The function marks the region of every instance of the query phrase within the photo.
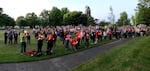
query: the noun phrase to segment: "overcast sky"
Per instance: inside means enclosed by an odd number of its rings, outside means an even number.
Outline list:
[[[28,13],[33,12],[35,12],[38,16],[43,9],[50,10],[51,10],[53,6],[58,7],[60,9],[64,7],[66,7],[71,11],[75,11],[73,10],[85,12],[85,7],[86,5],[90,6],[91,10],[91,15],[95,18],[102,20],[107,20],[110,10],[109,12],[109,7],[112,6],[115,16],[116,20],[119,18],[120,14],[120,12],[126,11],[128,13],[129,17],[130,18],[133,14],[134,16],[135,11],[133,10],[136,8],[138,1],[139,0],[0,0],[0,7],[2,7],[4,11],[4,13],[5,13],[16,19],[19,16],[24,16]]]

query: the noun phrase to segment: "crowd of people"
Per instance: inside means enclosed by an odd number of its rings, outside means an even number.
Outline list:
[[[30,43],[31,35],[29,34],[33,34],[35,39],[37,40],[37,50],[35,51],[35,55],[39,56],[43,54],[42,49],[44,41],[48,42],[47,43],[47,49],[45,51],[46,55],[49,55],[53,53],[53,47],[56,46],[57,38],[58,37],[59,37],[64,46],[65,51],[66,50],[70,50],[77,51],[79,49],[80,49],[81,44],[82,44],[86,45],[83,47],[88,48],[90,44],[94,44],[99,43],[104,40],[109,39],[109,40],[116,39],[135,38],[133,37],[146,36],[148,33],[148,27],[146,25],[142,25],[132,26],[131,25],[127,26],[115,27],[117,26],[110,26],[104,27],[96,25],[97,26],[64,26],[50,27],[46,27],[34,28],[31,32],[24,30],[23,29],[18,32],[15,31],[15,29],[7,29],[4,34],[5,39],[4,43],[7,44],[18,44],[18,41],[17,43],[18,37],[21,44],[21,54],[27,53],[26,52],[26,44],[32,44]]]

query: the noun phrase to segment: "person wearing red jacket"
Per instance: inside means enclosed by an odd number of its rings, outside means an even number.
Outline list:
[[[89,47],[89,32],[87,31],[85,31],[85,44],[86,46],[84,47]]]
[[[96,43],[99,42],[101,35],[101,34],[100,30],[97,30],[96,33]]]
[[[107,33],[110,40],[112,40],[112,30],[113,29],[109,28],[108,33]]]

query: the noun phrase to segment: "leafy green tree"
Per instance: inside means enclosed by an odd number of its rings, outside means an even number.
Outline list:
[[[0,14],[0,26],[15,26],[15,22],[13,18],[12,18],[6,14]]]
[[[27,13],[25,19],[27,21],[27,25],[31,27],[35,27],[35,25],[39,25],[38,20],[38,18],[36,14],[32,12],[33,13]]]
[[[43,10],[40,14],[38,19],[39,21],[39,25],[46,26],[48,25],[49,21],[49,11],[47,10]]]
[[[69,10],[68,8],[67,8],[62,8],[61,11],[62,16],[70,11]]]
[[[106,21],[102,20],[104,21],[100,21],[99,25],[104,26],[106,26],[110,24],[111,23]]]
[[[54,26],[61,25],[63,20],[61,13],[61,12],[57,7],[53,7],[51,11],[50,10],[49,19],[49,24],[50,26]]]
[[[16,20],[16,24],[21,27],[23,26],[27,26],[27,22],[24,17],[25,16],[19,16]]]
[[[79,18],[78,17],[79,23],[80,24],[87,26],[88,25],[87,22],[88,18],[86,14],[82,14],[82,12]]]
[[[74,12],[70,12],[64,15],[63,20],[66,26],[67,25],[77,25],[82,24],[83,25],[87,25],[87,19],[88,19],[87,15],[83,14],[81,13],[83,12],[72,11]]]
[[[63,20],[63,18],[63,16],[70,11],[69,10],[68,8],[62,8],[61,11],[61,16]],[[62,21],[62,24],[60,25],[65,25],[64,21]]]
[[[6,26],[15,26],[16,24],[14,19],[8,16],[7,22]]]
[[[4,25],[4,21],[3,16],[4,15],[0,14],[0,26],[3,26]]]
[[[13,18],[8,15],[4,13],[3,12],[3,8],[0,8],[0,26],[15,26],[15,22]]]
[[[87,25],[95,25],[95,21],[93,17],[89,16],[87,16]]]
[[[138,6],[137,9],[137,17],[136,18],[137,24],[143,24],[150,25],[150,19],[149,21],[150,17],[150,0],[139,0]]]
[[[128,16],[126,12],[125,11],[121,13],[120,14],[120,18],[119,20],[118,18],[117,25],[121,26],[124,25],[130,25],[130,19],[128,19]]]

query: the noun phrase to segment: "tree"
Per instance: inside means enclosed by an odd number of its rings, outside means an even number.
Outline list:
[[[27,26],[27,22],[24,17],[25,16],[19,16],[16,20],[16,24],[21,27],[23,26]]]
[[[124,25],[130,25],[130,19],[128,19],[128,16],[126,12],[125,11],[121,13],[120,14],[120,18],[119,20],[118,18],[117,25],[121,26]]]
[[[63,20],[61,13],[61,12],[57,7],[53,7],[51,11],[50,10],[49,18],[49,23],[50,21],[49,25],[51,26],[54,26],[61,25]]]
[[[107,22],[103,20],[102,22],[101,20],[99,24],[102,26],[106,26],[110,24],[110,22]]]
[[[86,14],[82,14],[82,12],[79,18],[78,17],[79,23],[80,24],[81,24],[85,26],[88,25],[87,22],[88,18]]]
[[[62,8],[61,10],[61,14],[62,16],[67,13],[69,12],[68,8]]]
[[[0,26],[15,26],[15,22],[13,18],[8,15],[4,13],[3,12],[3,8],[0,8]]]
[[[95,21],[93,17],[87,16],[87,25],[95,25]]]
[[[121,20],[119,18],[116,23],[118,26],[122,26],[123,25]]]
[[[77,25],[82,24],[83,25],[87,25],[87,15],[86,15],[81,12],[73,11],[74,12],[70,12],[64,15],[63,20],[66,26],[67,25]]]
[[[137,24],[144,24],[149,25],[150,23],[150,19],[149,21],[150,17],[150,0],[139,0],[138,7],[137,6],[137,11],[138,17],[136,17]]]
[[[139,8],[150,8],[150,0],[139,0],[138,7]]]
[[[3,8],[0,8],[0,14],[4,13],[3,12]]]
[[[47,10],[43,10],[40,14],[38,19],[39,21],[39,25],[46,26],[48,25],[49,21],[49,11]]]
[[[37,15],[33,12],[31,13],[27,13],[25,19],[27,23],[27,25],[31,27],[35,27],[35,25],[39,25],[38,20],[38,19]]]
[[[0,26],[15,26],[15,22],[13,18],[12,18],[6,14],[0,14]]]
[[[69,12],[68,8],[62,8],[61,11],[61,16],[63,20],[63,15],[64,16],[66,13],[70,13]],[[60,25],[65,25],[64,21],[62,21],[62,24]]]

